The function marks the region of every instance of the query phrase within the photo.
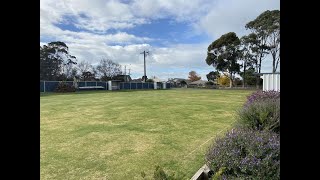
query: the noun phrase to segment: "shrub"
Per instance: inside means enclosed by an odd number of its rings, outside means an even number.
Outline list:
[[[216,138],[214,143],[208,150],[206,155],[207,165],[216,173],[224,179],[280,179],[280,136],[274,132],[268,131],[256,131],[248,129],[239,128],[231,131],[227,132],[225,137],[220,138]]]
[[[155,170],[153,174],[153,179],[156,180],[179,180],[185,179],[187,178],[183,178],[180,174],[180,176],[178,176],[173,173],[174,174],[169,174],[165,172],[161,166],[157,166],[156,165]],[[141,172],[141,175],[143,179],[148,179],[146,178],[146,174],[145,172]]]
[[[208,86],[213,86],[215,84],[211,81],[209,81],[204,84]]]
[[[64,82],[59,82],[59,83],[55,91],[58,92],[75,92],[76,90],[76,88],[72,85],[70,85]]]
[[[252,102],[249,106],[246,106],[237,112],[237,125],[246,127],[257,130],[269,130],[273,131],[277,133],[280,133],[280,98],[275,98],[277,99],[266,99],[262,101],[256,101]]]
[[[275,100],[280,99],[280,92],[276,91],[258,91],[251,94],[251,95],[247,97],[247,101],[244,106],[246,107],[251,105],[253,102],[266,100],[270,99],[268,100]]]

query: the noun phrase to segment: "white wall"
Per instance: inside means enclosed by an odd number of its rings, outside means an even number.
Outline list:
[[[279,91],[280,93],[280,74],[263,74],[263,91],[273,90],[275,91]]]

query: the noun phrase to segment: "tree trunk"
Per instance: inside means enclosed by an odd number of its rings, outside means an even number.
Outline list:
[[[277,70],[279,62],[280,62],[280,56],[279,56],[276,63],[276,70]]]
[[[259,82],[260,78],[257,74],[256,79],[256,89],[259,89]]]
[[[261,54],[259,61],[259,68],[258,66],[259,70],[259,73],[261,73],[261,64],[262,60],[262,56]]]
[[[229,85],[231,85],[228,87],[232,88],[233,84],[232,75],[232,73],[230,73],[230,81]]]
[[[246,62],[244,62],[244,67],[243,80],[243,89],[245,86],[245,79],[246,75],[245,77],[246,67]]]
[[[261,73],[261,67],[262,57],[262,53],[259,58],[258,71],[258,73]],[[256,89],[259,89],[259,81],[260,77],[258,74],[256,77]]]
[[[275,66],[276,62],[276,53],[272,53],[273,62],[272,63],[273,70],[272,71],[274,74],[276,71],[276,64]]]

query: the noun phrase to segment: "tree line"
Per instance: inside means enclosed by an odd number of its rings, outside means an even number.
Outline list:
[[[230,87],[234,86],[235,75],[238,74],[243,78],[243,86],[253,82],[258,86],[260,80],[260,76],[255,76],[254,73],[261,73],[262,61],[270,53],[272,57],[272,73],[276,73],[280,62],[280,10],[267,10],[261,14],[255,19],[249,22],[244,27],[252,32],[251,33],[240,38],[237,37],[236,33],[230,32],[223,35],[221,37],[210,44],[207,49],[207,56],[205,60],[208,65],[214,67],[217,71],[211,71],[207,76],[208,80],[213,80],[217,78],[222,74],[229,77],[230,81]]]
[[[105,81],[112,80],[115,76],[122,75],[121,65],[109,59],[105,58],[101,58],[99,64],[95,66],[86,61],[82,61],[78,63],[76,57],[70,54],[68,46],[63,42],[58,41],[56,42],[51,42],[46,45],[40,46],[40,80],[56,81],[71,80],[75,78],[85,81],[99,81],[97,80]]]

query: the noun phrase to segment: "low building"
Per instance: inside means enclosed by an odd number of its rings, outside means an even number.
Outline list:
[[[131,75],[116,75],[118,76],[114,76],[112,79],[112,81],[127,82],[133,81],[132,80],[130,76]]]
[[[163,82],[166,81],[158,78],[159,77],[154,76],[151,78],[153,81],[154,82]]]
[[[191,84],[191,81],[187,79],[181,78],[172,78],[168,80],[168,83],[170,83],[172,87],[184,87],[188,85],[190,82]]]
[[[188,86],[193,87],[205,87],[207,82],[209,81],[199,80],[197,81],[195,81],[188,84]]]

